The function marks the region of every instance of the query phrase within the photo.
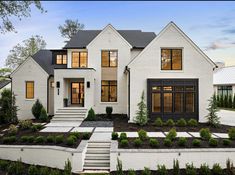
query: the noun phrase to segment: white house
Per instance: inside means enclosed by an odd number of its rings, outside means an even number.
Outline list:
[[[143,32],[140,30],[116,30],[113,26],[109,24],[102,30],[84,30],[80,31],[65,45],[63,49],[53,50],[41,50],[33,56],[29,58],[12,73],[12,89],[16,95],[16,102],[19,107],[19,119],[32,118],[31,108],[36,99],[40,100],[50,115],[55,115],[52,121],[57,121],[69,119],[69,117],[80,116],[78,120],[82,120],[85,116],[88,109],[92,107],[96,113],[105,113],[106,106],[113,106],[113,113],[127,114],[130,122],[134,121],[137,108],[142,92],[144,92],[150,119],[153,120],[157,117],[162,117],[164,120],[170,118],[177,119],[182,117],[187,119],[194,118],[203,122],[207,113],[208,99],[213,95],[213,70],[216,66],[200,49],[192,40],[171,21],[157,36],[152,32]]]

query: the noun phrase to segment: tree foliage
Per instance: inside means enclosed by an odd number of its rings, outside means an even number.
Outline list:
[[[146,124],[148,121],[148,114],[147,105],[145,104],[144,97],[144,91],[143,91],[141,96],[141,100],[138,104],[138,108],[139,108],[137,112],[136,111],[136,115],[135,122],[142,126]]]
[[[0,80],[8,78],[12,70],[11,68],[0,68]]]
[[[31,5],[35,5],[36,9],[40,10],[41,14],[42,13],[46,12],[43,8],[40,1],[39,0],[36,0],[32,1],[0,1],[0,16],[1,20],[0,25],[0,32],[2,33],[11,32],[15,31],[15,28],[11,19],[13,17],[18,18],[16,19],[20,20],[23,18],[30,17],[31,7]]]
[[[58,28],[60,32],[62,37],[69,39],[71,39],[79,30],[83,30],[85,26],[84,25],[84,24],[78,22],[78,20],[76,20],[66,19],[64,24],[59,26]]]
[[[208,121],[208,124],[214,127],[218,127],[220,123],[220,117],[218,117],[217,113],[218,111],[216,102],[214,98],[212,96],[209,100],[209,105],[207,109],[209,112],[207,116],[206,117]]]
[[[41,111],[43,107],[43,106],[39,100],[38,98],[32,107],[31,112],[32,110],[32,113],[36,119],[40,119],[39,118],[41,114]]]
[[[10,50],[10,54],[8,56],[6,60],[6,66],[7,66],[13,69],[19,66],[24,60],[30,56],[34,55],[37,52],[41,49],[43,49],[46,47],[46,43],[42,36],[36,35],[34,36],[32,36],[28,39],[24,40],[22,44],[16,44],[18,45],[14,46],[12,50]]]

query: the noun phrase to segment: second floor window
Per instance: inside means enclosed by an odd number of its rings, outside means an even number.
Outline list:
[[[112,51],[104,50],[106,51],[102,51],[101,56],[102,64],[101,62],[102,67],[117,67],[118,52],[116,51]]]
[[[80,68],[87,67],[87,52],[72,52],[72,68]]]
[[[161,49],[161,70],[182,70],[182,49]]]
[[[57,56],[56,54],[56,64],[67,64],[67,55],[58,54]]]

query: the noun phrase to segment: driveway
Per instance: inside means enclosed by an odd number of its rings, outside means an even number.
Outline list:
[[[218,113],[218,115],[220,118],[221,125],[222,124],[229,125],[231,126],[235,126],[235,111],[224,110],[220,110]]]

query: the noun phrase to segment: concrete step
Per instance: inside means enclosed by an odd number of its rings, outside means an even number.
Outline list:
[[[90,147],[86,150],[89,151],[103,151],[101,150],[106,151],[110,151],[110,148],[96,147]]]
[[[98,162],[100,163],[96,162],[98,163],[89,162],[85,162],[84,165],[84,167],[110,167],[110,163],[108,162],[109,163]]]
[[[78,116],[82,116],[86,114],[87,113],[75,112],[57,112],[54,114],[59,116],[60,115],[65,115]]]
[[[95,149],[97,150],[87,150],[87,154],[110,154],[110,150],[101,150],[103,149],[99,150]]]
[[[108,155],[103,155],[102,153],[102,156],[96,156],[98,155],[94,156],[91,156],[87,155],[85,159],[86,160],[110,160],[110,156]]]
[[[56,122],[81,122],[84,120],[82,119],[69,119],[71,118],[65,119],[61,119],[55,118],[50,121],[53,122],[53,121]]]
[[[67,107],[65,108],[60,108],[56,110],[59,111],[85,111],[86,113],[87,109],[86,108],[72,107]]]
[[[89,163],[94,164],[110,164],[110,160],[105,159],[99,160],[101,159],[95,159],[93,160],[89,159],[85,159],[85,164],[91,164]]]
[[[102,167],[96,167],[84,166],[83,170],[84,168],[84,171],[91,170],[108,170],[111,168],[106,166]]]
[[[88,145],[87,149],[88,148],[103,148],[110,149],[110,145],[99,145],[101,144],[97,145],[96,144],[92,145]]]

